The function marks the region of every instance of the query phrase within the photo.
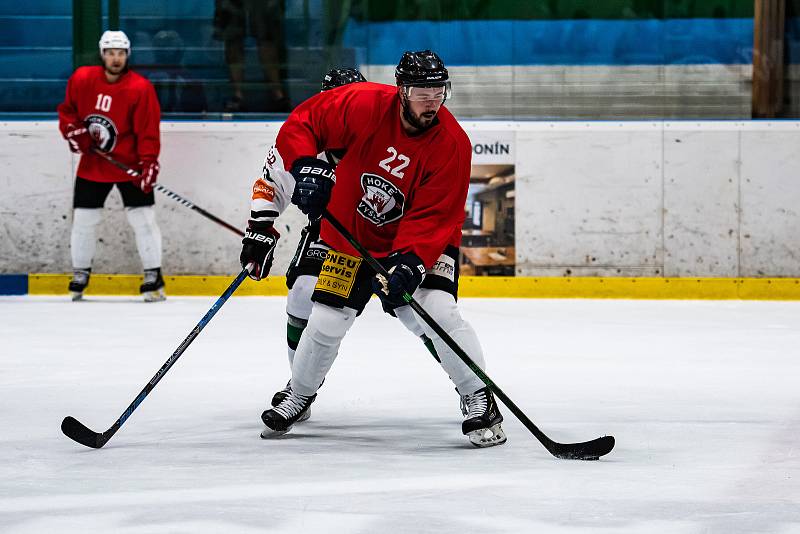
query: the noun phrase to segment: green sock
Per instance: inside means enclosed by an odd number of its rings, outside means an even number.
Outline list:
[[[437,361],[441,363],[441,361],[437,353],[433,343],[431,339],[424,334],[419,337],[422,339],[423,343],[428,350],[434,357]]]

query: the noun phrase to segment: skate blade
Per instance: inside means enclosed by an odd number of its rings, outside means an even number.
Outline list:
[[[260,437],[262,439],[273,439],[281,436],[289,432],[292,428],[291,426],[284,430],[277,431],[267,427],[261,432]]]
[[[76,292],[72,291],[71,293],[70,291],[71,299],[73,302],[82,300],[83,296],[83,292]]]
[[[471,431],[467,435],[472,445],[481,448],[500,445],[506,442],[507,438],[501,426],[500,422],[488,428]]]
[[[166,296],[163,288],[153,291],[143,292],[143,297],[145,302],[157,302],[166,300]]]

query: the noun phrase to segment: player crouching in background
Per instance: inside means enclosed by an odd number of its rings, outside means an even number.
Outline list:
[[[65,99],[58,107],[60,130],[73,153],[81,154],[74,189],[71,247],[73,278],[69,285],[73,300],[80,300],[88,284],[96,245],[96,228],[101,219],[103,204],[115,184],[122,197],[127,219],[134,231],[138,251],[144,268],[144,278],[140,290],[147,302],[164,300],[164,283],[161,272],[162,242],[160,230],[155,220],[153,187],[156,182],[159,170],[158,158],[160,150],[160,106],[153,86],[147,79],[128,69],[131,46],[126,34],[120,31],[105,31],[98,43],[103,66],[80,66],[68,80]],[[133,178],[93,151],[100,150],[126,165],[140,170],[140,177]]]

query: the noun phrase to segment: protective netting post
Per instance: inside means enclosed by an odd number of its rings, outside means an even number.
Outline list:
[[[775,118],[782,112],[783,97],[784,71],[784,40],[785,6],[784,0],[755,0],[754,9],[753,83],[752,94],[752,118]]]
[[[97,64],[99,60],[97,46],[102,30],[102,0],[73,0],[73,68],[85,65]]]

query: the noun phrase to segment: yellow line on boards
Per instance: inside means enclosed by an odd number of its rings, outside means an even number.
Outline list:
[[[459,280],[459,297],[510,298],[607,298],[628,299],[789,300],[800,300],[800,278],[658,278],[574,277],[570,278],[552,277],[465,277]],[[165,277],[167,296],[219,296],[233,280],[233,276],[210,276],[181,275]],[[85,295],[138,295],[142,277],[138,275],[93,274]],[[29,274],[29,295],[66,295],[71,274]],[[259,282],[247,278],[235,294],[239,296],[285,296],[287,292],[284,276],[273,276]]]
[[[768,279],[746,278],[630,278],[604,277],[574,277],[570,278],[550,277],[462,277],[459,284],[459,295],[467,297],[550,298],[578,298],[655,299],[727,300],[732,299],[759,300],[800,300],[800,278],[772,278]]]
[[[166,296],[220,296],[234,279],[235,275],[227,276],[218,276],[177,275],[179,276],[164,276]],[[98,274],[93,273],[90,278],[90,282],[85,292],[86,296],[115,295],[138,295],[143,276],[137,275]],[[68,295],[68,284],[72,277],[68,274],[29,274],[29,295]],[[247,278],[234,293],[238,296],[284,296],[288,293],[284,276],[276,276],[257,282]]]

